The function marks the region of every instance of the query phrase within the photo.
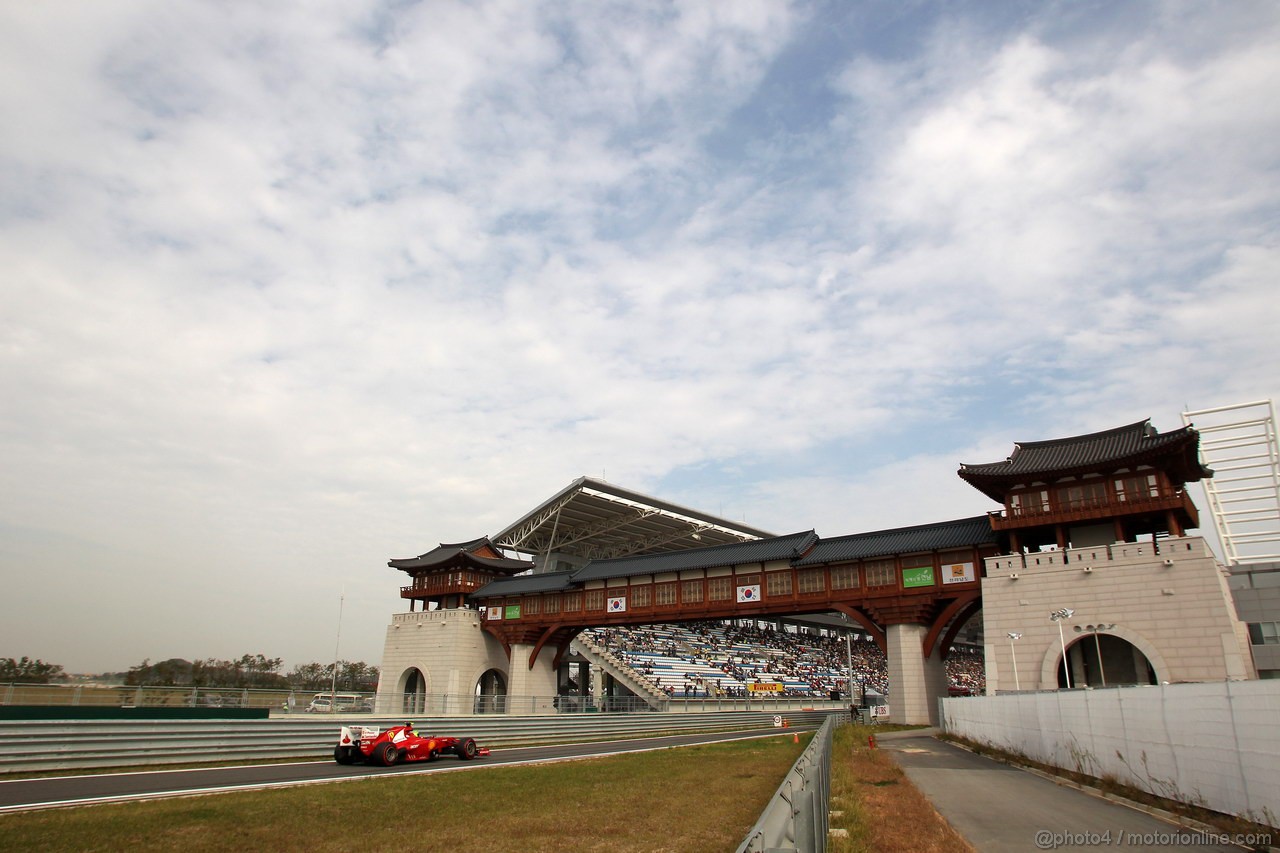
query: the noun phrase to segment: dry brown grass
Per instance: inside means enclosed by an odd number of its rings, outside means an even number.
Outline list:
[[[973,849],[933,807],[929,801],[909,780],[888,754],[881,750],[867,748],[867,736],[871,730],[861,726],[846,726],[836,731],[832,757],[832,829],[846,829],[848,837],[832,836],[828,848],[829,853],[862,853],[868,851],[927,853],[973,853]]]

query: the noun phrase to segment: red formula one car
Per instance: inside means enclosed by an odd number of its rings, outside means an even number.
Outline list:
[[[404,762],[431,761],[443,754],[455,755],[464,761],[490,754],[489,749],[478,747],[473,739],[442,736],[424,736],[417,733],[410,722],[402,726],[395,726],[383,731],[375,727],[359,726],[342,726],[339,742],[334,751],[334,758],[341,765],[364,762],[389,766]]]

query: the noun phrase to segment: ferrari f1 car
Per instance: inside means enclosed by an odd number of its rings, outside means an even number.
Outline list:
[[[442,755],[454,755],[463,760],[489,755],[489,749],[478,747],[474,739],[443,736],[424,736],[417,733],[410,722],[402,726],[395,726],[385,730],[366,726],[342,726],[339,741],[334,751],[334,760],[343,765],[361,762],[390,766],[406,762],[431,761]]]

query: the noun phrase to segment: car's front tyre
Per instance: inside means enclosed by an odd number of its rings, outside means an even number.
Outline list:
[[[460,745],[458,751],[459,757],[463,760],[470,760],[476,757],[478,753],[478,748],[474,740],[466,737]]]

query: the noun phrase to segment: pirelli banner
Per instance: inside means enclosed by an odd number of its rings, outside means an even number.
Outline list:
[[[748,683],[747,688],[749,692],[759,692],[764,693],[783,692],[783,685],[775,683]]]

